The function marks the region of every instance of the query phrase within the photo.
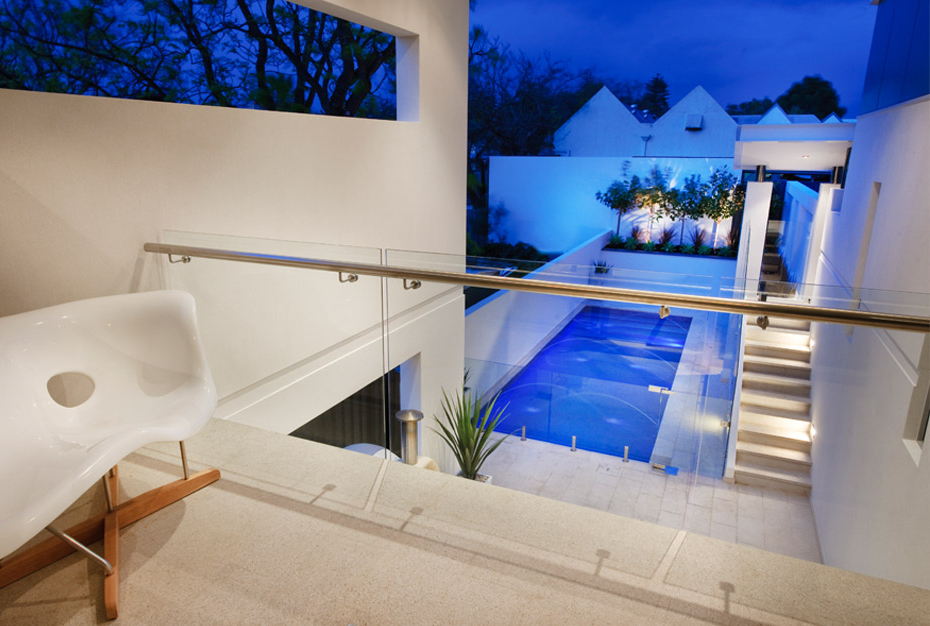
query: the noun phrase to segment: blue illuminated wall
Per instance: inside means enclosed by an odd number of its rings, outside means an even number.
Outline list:
[[[930,93],[930,0],[886,0],[879,5],[864,86],[860,115],[910,100]]]

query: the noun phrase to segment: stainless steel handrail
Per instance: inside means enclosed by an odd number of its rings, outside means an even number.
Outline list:
[[[364,275],[558,295],[722,312],[749,315],[778,317],[918,332],[930,332],[930,317],[854,310],[837,309],[796,304],[665,293],[588,285],[578,285],[549,281],[402,267],[262,254],[150,242],[143,245],[146,252],[187,257],[234,261]]]

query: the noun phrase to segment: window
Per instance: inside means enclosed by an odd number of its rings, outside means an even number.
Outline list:
[[[396,119],[396,41],[394,36],[285,1],[193,0],[189,2],[70,0],[8,0],[0,17],[0,87],[73,94],[330,115]]]

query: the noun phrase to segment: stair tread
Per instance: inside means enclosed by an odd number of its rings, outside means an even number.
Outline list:
[[[744,357],[744,363],[747,362],[770,365],[777,366],[781,366],[799,369],[803,369],[809,371],[811,366],[809,362],[783,358],[746,354]]]
[[[743,463],[737,462],[735,465],[735,471],[782,482],[798,484],[802,485],[806,487],[811,487],[811,480],[809,474],[765,467],[749,463]]]
[[[743,380],[752,380],[774,382],[780,382],[793,384],[802,387],[810,388],[811,384],[808,379],[802,379],[795,377],[775,374],[756,372],[751,372],[743,371]]]
[[[790,439],[801,442],[810,443],[811,439],[809,432],[775,425],[769,423],[755,422],[748,419],[744,420],[745,415],[740,415],[739,429],[770,436]]]
[[[811,456],[809,452],[769,445],[738,440],[736,446],[737,453],[741,451],[757,455],[811,465]]]
[[[794,352],[801,354],[810,354],[810,346],[802,346],[785,344],[775,341],[767,341],[753,337],[747,335],[746,342],[746,346],[757,346],[769,348],[774,348]]]
[[[751,325],[749,330],[754,330],[758,333],[765,333],[769,331],[773,331],[781,334],[792,335],[809,339],[810,335],[810,331],[785,326],[781,326],[774,320],[770,318],[769,325],[765,330],[756,324]]]
[[[800,395],[781,392],[752,389],[743,389],[741,393],[741,402],[753,397],[757,397],[803,403],[809,405],[811,401],[808,393]]]

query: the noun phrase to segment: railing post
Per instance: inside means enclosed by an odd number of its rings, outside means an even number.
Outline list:
[[[424,416],[422,412],[415,410],[401,410],[396,413],[395,417],[403,426],[403,431],[401,441],[401,448],[403,463],[410,465],[416,465],[418,461],[418,425]]]

